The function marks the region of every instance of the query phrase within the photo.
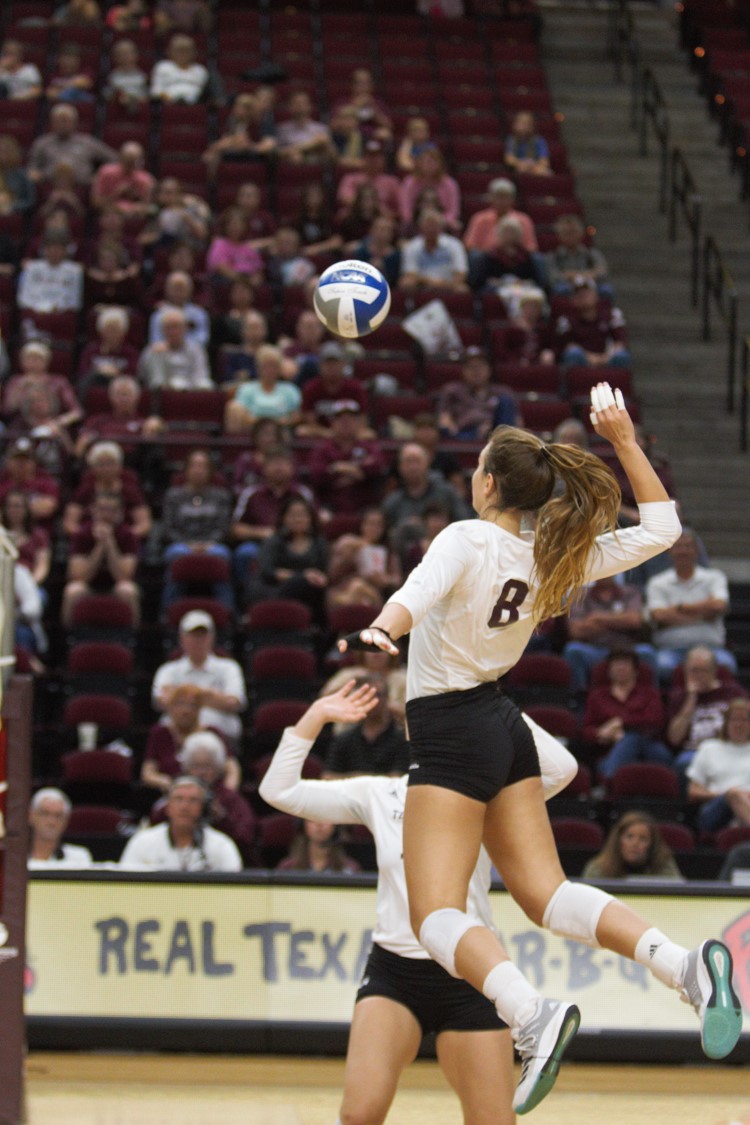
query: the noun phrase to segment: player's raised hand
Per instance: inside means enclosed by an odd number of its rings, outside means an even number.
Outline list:
[[[321,697],[315,704],[319,709],[325,722],[333,722],[356,723],[362,721],[377,703],[377,689],[368,683],[357,686],[356,679],[350,679],[339,690],[329,695]]]
[[[365,629],[351,633],[340,639],[337,643],[338,650],[343,653],[349,651],[372,651],[379,650],[384,651],[391,655],[398,655],[399,649],[385,630],[377,626],[372,626]]]
[[[590,418],[596,432],[616,446],[636,441],[633,423],[626,408],[621,390],[617,388],[614,392],[608,383],[602,381],[591,388],[591,409]]]

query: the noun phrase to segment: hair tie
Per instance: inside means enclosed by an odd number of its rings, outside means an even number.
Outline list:
[[[551,451],[548,445],[542,444],[540,448],[541,455],[546,462],[552,466],[553,462],[553,456]]]

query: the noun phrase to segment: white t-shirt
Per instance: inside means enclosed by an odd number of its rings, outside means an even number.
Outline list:
[[[83,295],[83,268],[78,262],[66,260],[57,265],[51,265],[44,259],[32,259],[21,271],[18,289],[18,306],[40,312],[76,310],[81,308]]]
[[[411,930],[403,857],[402,827],[407,785],[407,777],[366,776],[322,781],[308,781],[301,778],[302,767],[313,743],[296,735],[291,728],[287,728],[259,788],[260,796],[268,803],[285,812],[308,819],[341,824],[364,824],[370,829],[375,841],[378,875],[376,903],[376,924],[373,940],[396,955],[424,959],[429,957]],[[572,779],[577,769],[576,761],[559,742],[524,716],[535,735],[547,800]],[[488,927],[493,928],[488,897],[491,865],[489,857],[483,847],[468,890],[467,912]]]
[[[242,860],[236,845],[227,835],[207,826],[199,829],[194,844],[186,848],[176,848],[170,839],[168,823],[164,823],[136,832],[127,843],[120,859],[120,867],[133,870],[204,872],[236,872],[242,870]]]
[[[719,569],[697,566],[691,578],[684,580],[679,578],[675,570],[671,568],[649,579],[646,590],[646,600],[649,611],[685,604],[697,603],[709,599],[719,599],[729,604],[729,594],[727,576]],[[721,616],[712,621],[698,621],[685,625],[666,626],[654,628],[653,643],[657,648],[686,649],[699,644],[714,647],[723,647],[726,635],[724,621]]]
[[[421,563],[413,570],[402,587],[388,600],[408,608],[413,620],[407,674],[407,699],[466,689],[498,679],[517,663],[528,643],[536,624],[532,616],[536,592],[532,578],[534,535],[527,531],[520,538],[490,522],[477,519],[452,523],[435,538]],[[625,571],[668,548],[681,532],[673,501],[639,505],[641,524],[598,537],[587,571],[587,582]]]
[[[239,702],[241,711],[247,707],[246,691],[241,667],[234,659],[210,653],[202,667],[193,664],[186,655],[160,666],[155,675],[152,688],[152,698],[155,708],[159,706],[157,700],[164,687],[188,684],[234,696]],[[202,707],[199,718],[201,726],[214,728],[231,739],[236,739],[241,735],[242,725],[238,715],[211,707]]]
[[[46,860],[29,857],[27,865],[29,870],[84,869],[93,866],[93,859],[89,850],[82,846],[65,843],[61,846],[62,855],[56,855]]]
[[[687,770],[687,777],[715,794],[722,794],[732,787],[750,788],[750,742],[739,744],[714,737],[701,742]]]
[[[183,101],[190,104],[197,103],[208,80],[208,71],[202,64],[194,63],[186,68],[178,67],[172,60],[162,60],[154,66],[151,77],[151,97],[158,97],[166,94],[169,101]]]

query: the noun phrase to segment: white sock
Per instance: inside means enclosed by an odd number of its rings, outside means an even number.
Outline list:
[[[653,926],[646,931],[638,941],[635,951],[635,960],[650,969],[653,974],[668,987],[679,988],[682,984],[688,950],[674,943],[664,934]]]
[[[513,1029],[520,1027],[533,1015],[534,1009],[541,996],[530,984],[514,964],[508,960],[497,965],[487,974],[482,987],[483,994],[493,1002],[500,1017]]]

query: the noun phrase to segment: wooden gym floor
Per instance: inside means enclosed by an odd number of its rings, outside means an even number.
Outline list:
[[[344,1060],[330,1059],[159,1055],[33,1053],[27,1061],[27,1125],[316,1125],[335,1125]],[[563,1068],[555,1090],[527,1119],[537,1125],[750,1125],[750,1070],[738,1067],[683,1067],[595,1066],[570,1063]],[[387,1125],[461,1125],[458,1104],[434,1062],[417,1062],[405,1074]]]

